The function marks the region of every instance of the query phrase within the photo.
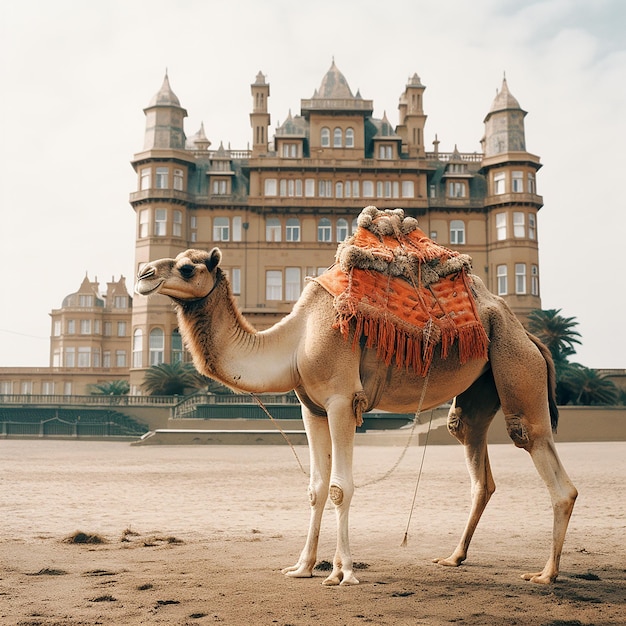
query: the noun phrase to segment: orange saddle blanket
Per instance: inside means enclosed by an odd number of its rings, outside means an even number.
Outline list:
[[[440,346],[441,358],[447,358],[456,341],[460,363],[464,363],[471,359],[486,359],[489,341],[478,315],[471,287],[472,280],[464,266],[454,263],[458,253],[437,244],[416,228],[406,235],[396,233],[396,237],[378,237],[360,227],[354,235],[338,249],[337,263],[324,273],[313,279],[334,297],[335,325],[347,339],[354,326],[353,344],[375,349],[378,357],[388,365],[394,362],[397,367],[411,368],[421,376],[425,376],[430,368],[436,346]],[[350,256],[359,255],[359,246],[365,246],[368,259],[361,264],[371,268],[381,261],[402,258],[400,265],[413,268],[398,275],[397,263],[386,266],[386,271],[360,268],[351,263],[343,263],[347,247]],[[451,259],[454,272],[432,279],[432,267]],[[430,271],[432,281],[422,279]]]

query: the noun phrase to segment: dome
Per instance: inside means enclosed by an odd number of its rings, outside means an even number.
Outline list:
[[[347,81],[344,76],[338,69],[333,58],[332,65],[322,80],[320,87],[315,93],[314,98],[335,99],[352,99],[354,97]]]
[[[160,89],[150,102],[149,107],[158,106],[181,106],[178,98],[171,89],[167,72],[166,71],[163,83]]]
[[[521,110],[519,103],[515,97],[510,93],[506,79],[504,76],[500,91],[497,94],[491,106],[490,112],[515,109]]]

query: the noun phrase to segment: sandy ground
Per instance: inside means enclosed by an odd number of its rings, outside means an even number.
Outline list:
[[[498,488],[478,528],[465,565],[450,569],[430,563],[432,557],[448,555],[456,544],[469,509],[469,486],[461,446],[429,446],[410,524],[408,547],[400,547],[408,521],[423,448],[412,446],[392,476],[371,485],[396,463],[402,447],[360,446],[355,450],[356,491],[350,521],[352,550],[361,584],[353,587],[325,587],[320,584],[327,573],[318,570],[311,579],[289,579],[280,574],[281,568],[294,564],[303,545],[308,520],[307,481],[288,446],[178,446],[138,448],[119,443],[1,441],[0,446],[0,625],[107,625],[164,624],[325,625],[504,624],[535,625],[624,624],[626,613],[626,499],[624,495],[626,443],[559,444],[560,455],[580,493],[570,526],[557,583],[546,587],[522,581],[520,574],[541,569],[547,557],[551,528],[550,500],[526,453],[506,444],[489,447]],[[319,561],[332,561],[335,535],[334,512],[328,506],[322,530]],[[63,539],[78,530],[102,535],[106,544],[64,544]],[[295,449],[306,468],[309,463],[305,446]]]

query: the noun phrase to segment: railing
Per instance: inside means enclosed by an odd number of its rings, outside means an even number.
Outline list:
[[[186,417],[195,413],[198,405],[243,405],[256,404],[256,402],[250,394],[229,394],[225,395],[219,394],[209,394],[201,392],[186,398],[174,407],[172,414],[172,419],[178,419]],[[299,401],[295,395],[291,394],[260,394],[259,399],[266,405],[287,405],[294,406],[299,404]]]
[[[476,152],[470,153],[462,153],[426,152],[426,159],[428,160],[444,162],[449,162],[453,156],[460,157],[463,162],[472,162],[479,163],[484,159],[484,154]]]
[[[155,396],[105,395],[89,395],[85,396],[73,395],[44,395],[22,394],[0,394],[0,404],[11,405],[72,405],[111,406],[174,406],[180,402],[180,398],[175,396]]]

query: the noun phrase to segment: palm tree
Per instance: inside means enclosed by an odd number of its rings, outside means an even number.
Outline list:
[[[595,370],[574,363],[565,371],[562,379],[559,384],[562,393],[567,395],[567,400],[562,404],[585,405],[613,405],[618,404],[620,397],[619,389],[613,382],[602,376]]]
[[[119,396],[128,394],[130,390],[129,382],[125,380],[113,380],[92,385],[90,391],[91,395],[98,395]]]
[[[184,395],[186,389],[196,389],[204,387],[206,383],[204,378],[195,369],[191,363],[176,362],[171,364],[163,363],[151,367],[146,371],[142,387],[149,395]]]
[[[579,324],[574,317],[565,317],[561,315],[561,309],[551,309],[547,310],[535,309],[528,314],[528,330],[536,336],[547,346],[551,353],[558,371],[558,366],[571,355],[575,354],[575,344],[581,344],[580,333],[574,328]]]

